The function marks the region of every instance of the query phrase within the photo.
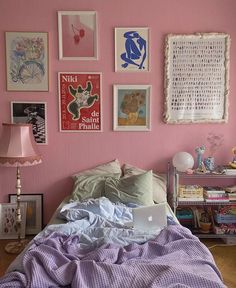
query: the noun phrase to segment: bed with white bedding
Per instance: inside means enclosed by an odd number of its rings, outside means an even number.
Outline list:
[[[90,170],[76,177],[73,193],[61,203],[45,229],[37,235],[10,266],[5,276],[0,279],[0,287],[33,287],[37,288],[50,287],[87,287],[91,288],[108,287],[206,287],[213,288],[224,287],[220,273],[216,266],[212,256],[206,247],[186,228],[180,225],[167,204],[167,213],[168,227],[149,232],[140,231],[125,225],[132,220],[132,208],[149,204],[150,197],[143,197],[152,189],[151,194],[153,198],[154,176],[150,177],[151,173],[144,173],[120,177],[108,176],[97,177],[100,167],[95,172]],[[114,162],[111,167],[106,167],[106,171],[113,172]],[[85,198],[80,195],[90,194]]]

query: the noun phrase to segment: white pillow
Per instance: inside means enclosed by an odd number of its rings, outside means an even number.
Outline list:
[[[122,173],[119,161],[117,159],[110,162],[96,166],[96,167],[82,171],[72,175],[74,181],[74,185],[72,193],[71,200],[75,201],[77,200],[81,201],[85,199],[92,198],[96,198],[100,197],[104,194],[105,186],[105,180],[109,177],[113,177],[119,179]]]
[[[124,177],[117,179],[110,177],[106,179],[105,186],[105,196],[113,202],[121,202],[125,204],[132,203],[140,205],[153,205],[152,180],[152,170],[147,172],[136,175],[133,175],[129,177]]]
[[[166,180],[162,175],[153,173],[153,200],[157,203],[165,202],[167,201],[167,197]],[[124,164],[123,169],[124,177],[128,177],[133,175],[137,175],[146,172],[145,170],[139,168],[128,164]]]

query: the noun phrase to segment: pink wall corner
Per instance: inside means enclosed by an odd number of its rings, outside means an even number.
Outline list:
[[[236,118],[235,108],[236,104],[236,82],[234,78],[236,63],[236,50],[235,46],[236,30],[236,20],[235,16],[236,4],[235,0],[201,0],[195,1],[183,0],[175,1],[171,0],[127,1],[92,0],[70,1],[57,0],[47,1],[10,0],[1,2],[0,19],[0,56],[5,60],[0,62],[0,123],[10,121],[10,101],[47,101],[47,113],[48,145],[40,145],[38,149],[42,152],[43,164],[33,167],[26,167],[21,170],[22,180],[22,193],[44,193],[44,222],[47,223],[56,207],[66,195],[70,194],[73,184],[70,176],[76,172],[116,158],[122,163],[129,163],[147,169],[166,172],[167,163],[177,151],[187,151],[195,157],[194,150],[197,145],[207,144],[206,139],[209,132],[224,135],[224,143],[215,156],[217,163],[226,163],[232,158],[231,149],[236,143],[236,137],[234,133]],[[170,125],[163,122],[164,93],[163,89],[164,75],[164,40],[166,35],[170,33],[194,33],[196,32],[224,32],[230,34],[231,38],[230,61],[230,71],[229,120],[227,124],[200,124]],[[49,92],[14,92],[6,91],[5,39],[4,31],[44,31],[49,33],[50,88]],[[102,109],[103,131],[98,133],[59,133],[58,91],[57,72],[102,72]],[[98,19],[98,39],[99,59],[95,61],[60,61],[58,57],[58,42],[57,11],[71,11],[97,11]],[[112,88],[114,84],[152,84],[151,132],[113,132],[112,127]],[[150,27],[150,63],[151,71],[143,73],[114,73],[114,27],[138,27]],[[15,169],[0,167],[0,202],[7,202],[9,193],[15,193]]]

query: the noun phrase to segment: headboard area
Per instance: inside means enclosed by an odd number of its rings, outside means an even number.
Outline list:
[[[151,205],[155,202],[156,203],[164,202],[167,200],[166,191],[166,180],[163,174],[153,173],[152,170],[147,171],[129,164],[120,164],[119,160],[116,159],[111,161],[83,171],[74,174],[72,177],[74,181],[74,185],[71,197],[71,201],[79,200],[80,201],[91,198],[96,198],[104,196],[115,202],[121,202],[126,204],[131,203],[142,205]]]

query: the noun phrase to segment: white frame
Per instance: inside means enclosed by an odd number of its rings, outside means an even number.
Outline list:
[[[113,85],[113,130],[116,131],[150,131],[151,129],[151,85]],[[130,92],[137,90],[145,90],[146,93],[145,98],[146,107],[145,112],[146,125],[119,125],[118,121],[118,117],[119,105],[118,106],[119,98],[119,90],[130,90]]]
[[[59,102],[58,100],[59,106],[59,131],[65,133],[95,133],[102,132],[103,130],[102,108],[102,73],[100,72],[58,72],[58,92]],[[70,130],[63,130],[62,127],[62,123],[61,118],[62,120],[61,106],[62,102],[61,100],[60,75],[63,74],[74,74],[80,75],[78,74],[83,74],[87,75],[88,74],[95,75],[99,75],[100,77],[100,91],[99,89],[100,95],[100,118],[100,129],[98,130],[88,130],[90,129],[84,130],[78,130],[74,129]]]
[[[22,32],[5,32],[6,48],[6,73],[7,91],[49,91],[49,69],[48,36],[48,32]],[[41,47],[36,47],[32,53],[31,47],[25,47],[25,45],[22,45],[23,48],[18,53],[13,50],[12,45],[15,45],[16,39],[21,39],[20,44],[26,38],[31,39],[41,37],[45,46],[44,49],[44,54],[40,55],[37,51],[41,51]],[[32,69],[30,76],[26,79],[31,79],[33,72],[37,69],[39,71],[43,71],[44,75],[43,75],[41,83],[37,83],[31,82],[31,80],[23,82],[21,78],[24,73],[20,71],[28,71],[28,69]],[[11,65],[13,65],[12,71],[11,69]],[[27,77],[30,74],[25,74]],[[13,81],[12,77],[16,80]],[[25,65],[27,69],[24,69]],[[37,79],[40,77],[34,77]],[[15,73],[13,77],[13,72]],[[38,43],[38,41],[35,42]]]
[[[118,27],[120,28],[115,28],[115,71],[118,72],[149,72],[150,70],[150,59],[149,38],[149,28],[147,27]],[[139,36],[146,40],[146,58],[144,62],[146,65],[145,69],[139,69],[137,66],[133,65],[131,66],[129,65],[125,68],[122,67],[122,64],[124,64],[123,60],[120,59],[120,55],[125,53],[125,42],[124,37],[122,37],[124,33],[129,31],[133,31],[138,32]]]
[[[25,230],[25,234],[30,235],[35,235],[39,233],[42,230],[43,226],[43,194],[21,194],[20,197],[21,204],[26,204],[27,208],[30,207],[30,203],[29,206],[27,203],[31,202],[35,202],[36,209],[33,211],[35,219],[35,226],[33,227],[27,225],[27,217],[29,217],[27,213],[28,212],[27,209],[25,213],[26,221]],[[9,202],[12,203],[16,203],[17,199],[17,198],[16,194],[9,194]]]
[[[198,34],[176,35],[169,34],[166,38],[165,57],[165,105],[164,122],[175,124],[182,123],[226,123],[228,119],[229,70],[229,57],[230,35],[222,33],[196,33]]]
[[[30,123],[22,119],[22,117],[19,117],[18,121],[16,121],[17,116],[14,117],[13,105],[16,104],[33,104],[31,105],[37,104],[44,105],[45,110],[44,114],[45,118],[44,117],[45,127],[45,143],[41,143],[36,141],[36,138],[35,141],[38,145],[47,145],[48,143],[47,126],[47,104],[46,102],[36,101],[11,101],[11,123]],[[27,116],[24,117],[27,118]]]
[[[3,226],[4,224],[4,218],[2,214],[3,214],[3,208],[10,208],[12,211],[13,207],[15,210],[14,221],[14,225],[16,225],[16,207],[17,207],[16,203],[1,203],[0,206],[0,239],[17,239],[18,237],[18,233],[17,229],[14,233],[6,233]],[[25,238],[26,218],[26,214],[27,204],[25,203],[20,203],[21,219],[20,234],[20,238],[23,239]],[[12,214],[11,212],[11,216],[12,218]]]
[[[97,35],[98,31],[97,24],[97,12],[95,11],[58,11],[58,30],[59,50],[59,59],[62,60],[97,60],[98,58],[98,45],[97,43],[98,39]],[[63,44],[62,25],[62,16],[77,16],[81,17],[92,16],[93,18],[94,23],[95,27],[93,27],[94,31],[94,36],[93,40],[94,44],[93,48],[94,52],[94,55],[90,57],[78,56],[64,56],[63,51]]]

